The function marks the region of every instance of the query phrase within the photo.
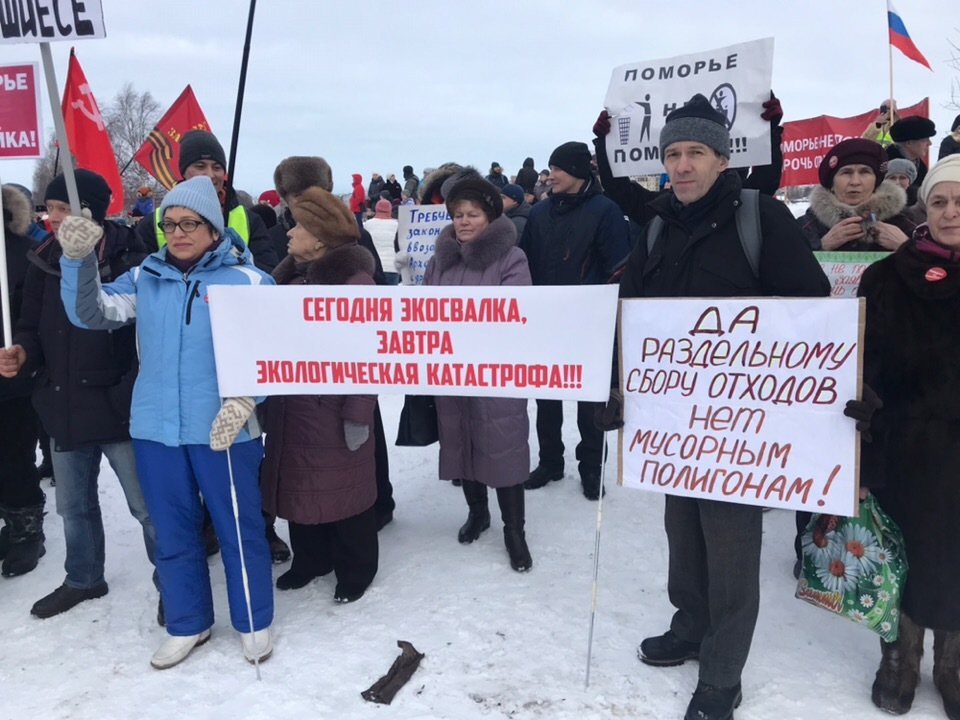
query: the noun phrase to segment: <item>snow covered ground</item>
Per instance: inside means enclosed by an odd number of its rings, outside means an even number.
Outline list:
[[[391,448],[391,470],[398,504],[394,522],[381,533],[380,573],[363,599],[348,606],[333,603],[333,578],[322,578],[301,591],[276,592],[275,655],[262,665],[262,683],[242,655],[239,637],[229,626],[220,556],[210,559],[218,614],[211,641],[177,667],[161,672],[150,669],[149,658],[166,636],[155,620],[156,599],[137,524],[129,515],[113,474],[105,462],[100,491],[106,526],[109,595],[42,622],[28,615],[31,604],[62,582],[63,542],[61,525],[48,490],[47,553],[33,574],[0,581],[0,718],[61,719],[290,718],[425,720],[507,719],[596,720],[615,718],[681,718],[696,683],[697,664],[655,670],[638,662],[635,648],[645,636],[666,630],[672,612],[665,591],[667,566],[661,496],[615,487],[615,462],[608,468],[592,671],[589,689],[584,683],[597,505],[582,498],[573,457],[576,429],[574,407],[566,404],[567,478],[527,495],[527,534],[535,566],[523,576],[510,570],[498,519],[477,543],[461,547],[455,536],[467,512],[460,489],[436,480],[437,448]],[[879,657],[879,640],[868,631],[793,598],[793,514],[783,510],[765,514],[761,614],[743,686],[744,698],[737,720],[791,720],[883,718],[868,697]],[[409,640],[427,657],[390,707],[363,702],[359,693],[386,672],[399,652],[396,640]],[[911,718],[942,718],[944,712],[931,678],[931,638]],[[396,427],[402,399],[391,395],[380,399],[389,438]]]

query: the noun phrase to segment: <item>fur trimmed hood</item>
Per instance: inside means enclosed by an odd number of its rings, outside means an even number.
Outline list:
[[[346,284],[350,278],[359,273],[366,274],[373,277],[375,270],[375,260],[367,249],[355,243],[329,249],[322,257],[308,263],[298,263],[294,257],[289,255],[274,269],[272,276],[278,285],[297,284],[299,278],[299,284],[340,285]]]
[[[438,239],[435,255],[438,270],[443,271],[461,262],[470,270],[482,271],[493,264],[516,245],[516,230],[512,220],[502,215],[490,223],[476,239],[466,243],[462,243],[456,239],[453,223],[444,227]]]
[[[2,192],[3,218],[5,228],[11,233],[23,236],[27,235],[31,222],[31,208],[27,199],[21,191],[9,185],[2,185]]]
[[[483,178],[477,169],[471,166],[462,166],[456,163],[450,162],[443,164],[424,178],[420,194],[421,204],[443,204],[446,196],[444,189],[448,191],[456,181],[473,177]],[[457,179],[448,184],[453,178]]]
[[[810,196],[810,210],[814,217],[829,230],[842,220],[851,217],[860,217],[872,213],[878,221],[887,221],[902,212],[906,206],[907,200],[905,191],[897,185],[891,182],[884,181],[866,201],[856,206],[852,206],[841,203],[831,191],[821,186],[815,187]]]

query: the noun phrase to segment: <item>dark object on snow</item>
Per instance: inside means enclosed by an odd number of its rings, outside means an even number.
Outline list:
[[[361,696],[368,701],[383,704],[390,704],[398,691],[407,683],[418,667],[424,655],[416,650],[411,643],[402,640],[397,642],[402,651],[401,655],[394,661],[388,673],[375,682],[370,688],[362,692]]]

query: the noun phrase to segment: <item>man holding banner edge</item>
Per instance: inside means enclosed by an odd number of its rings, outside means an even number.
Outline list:
[[[772,198],[759,196],[760,236],[758,273],[754,273],[740,240],[735,217],[741,201],[742,181],[736,172],[729,171],[729,133],[724,119],[702,95],[695,95],[686,105],[669,114],[658,143],[673,189],[651,203],[652,212],[663,220],[663,229],[649,250],[644,234],[629,257],[620,282],[620,299],[644,297],[828,296],[831,287],[786,207]],[[644,640],[638,652],[643,663],[661,667],[678,665],[692,658],[700,661],[699,683],[686,712],[685,720],[729,720],[742,699],[740,678],[748,656],[759,608],[759,566],[762,532],[761,507],[667,495],[664,520],[669,550],[668,594],[677,610],[667,633]],[[622,394],[616,388],[597,421],[603,430],[612,429],[622,420]]]

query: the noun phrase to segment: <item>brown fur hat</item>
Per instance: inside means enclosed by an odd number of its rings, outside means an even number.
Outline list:
[[[304,189],[297,198],[291,200],[290,209],[295,221],[328,247],[336,247],[358,241],[360,236],[359,228],[356,219],[345,203],[322,187],[312,186]]]
[[[329,165],[322,157],[310,156],[291,156],[281,161],[275,170],[274,177],[275,188],[280,196],[286,201],[290,194],[300,193],[312,186],[317,186],[329,192],[333,189],[332,171]]]

